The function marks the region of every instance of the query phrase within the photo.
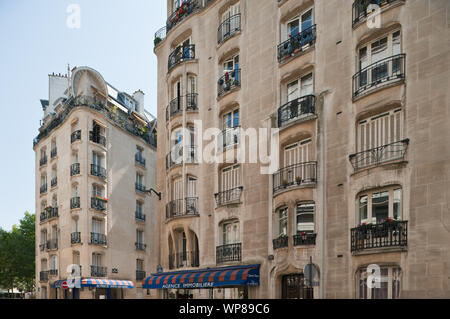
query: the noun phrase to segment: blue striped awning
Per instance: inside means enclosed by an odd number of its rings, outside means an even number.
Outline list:
[[[171,289],[191,289],[208,288],[230,286],[240,286],[244,285],[251,286],[259,286],[259,273],[260,265],[247,265],[245,266],[238,266],[208,269],[183,271],[153,274],[143,280],[143,289],[162,289],[166,288]]]
[[[134,286],[133,281],[123,280],[102,279],[98,278],[85,278],[81,279],[80,278],[72,280],[76,287],[87,287],[110,288],[133,288]],[[69,280],[57,280],[52,284],[52,288],[62,288],[63,282],[70,283]]]

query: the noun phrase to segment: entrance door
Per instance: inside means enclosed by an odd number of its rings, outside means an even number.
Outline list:
[[[305,279],[303,274],[289,274],[291,275],[286,275],[282,277],[282,299],[313,299],[313,288],[305,287]]]

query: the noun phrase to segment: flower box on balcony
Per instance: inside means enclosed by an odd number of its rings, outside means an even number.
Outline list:
[[[106,203],[110,200],[109,199],[97,196],[96,195],[95,199]]]

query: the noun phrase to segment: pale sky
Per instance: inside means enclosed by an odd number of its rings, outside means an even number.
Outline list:
[[[25,211],[35,212],[35,159],[32,142],[38,133],[39,123],[43,115],[39,99],[48,99],[48,76],[51,72],[66,74],[68,62],[71,68],[75,66],[89,66],[100,72],[107,82],[119,90],[131,93],[140,88],[145,94],[145,108],[156,116],[156,96],[157,86],[156,57],[153,52],[153,43],[154,33],[165,24],[166,8],[166,0],[0,0],[0,108],[4,119],[0,131],[0,145],[1,149],[0,164],[1,169],[0,192],[0,227],[8,230],[21,219]],[[66,23],[70,15],[66,10],[72,3],[80,7],[80,28],[69,28]]]

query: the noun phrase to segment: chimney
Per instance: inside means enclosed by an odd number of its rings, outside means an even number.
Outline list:
[[[136,101],[137,102],[136,111],[137,112],[140,114],[144,114],[144,92],[139,89],[140,90],[135,91],[132,96]]]

